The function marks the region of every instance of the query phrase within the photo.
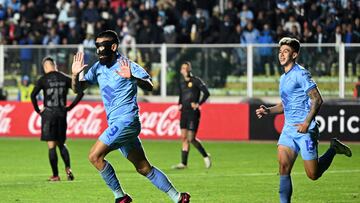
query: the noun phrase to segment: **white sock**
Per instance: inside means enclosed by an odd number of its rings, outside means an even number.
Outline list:
[[[177,203],[178,202],[180,197],[180,193],[174,188],[172,187],[167,193],[169,197],[173,200],[173,202]]]

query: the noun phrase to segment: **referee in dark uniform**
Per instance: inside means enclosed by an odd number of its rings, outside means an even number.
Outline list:
[[[49,181],[59,181],[60,179],[58,172],[58,168],[57,164],[58,160],[57,156],[56,147],[57,145],[59,147],[60,153],[65,165],[65,170],[68,180],[73,180],[74,177],[70,167],[70,157],[69,152],[65,144],[66,138],[67,120],[66,122],[67,111],[69,111],[80,101],[84,94],[79,92],[71,105],[67,106],[66,105],[68,91],[71,87],[71,78],[63,73],[58,71],[54,59],[50,57],[45,57],[42,62],[42,64],[45,74],[38,81],[31,94],[31,100],[36,112],[40,114],[42,119],[42,123],[41,140],[47,142],[49,151],[49,159],[53,174],[49,179]],[[41,90],[43,90],[44,99],[43,108],[39,108],[36,97]]]
[[[199,106],[205,102],[210,95],[209,91],[205,84],[201,79],[197,77],[192,75],[191,70],[191,63],[187,61],[182,63],[180,72],[183,77],[180,82],[179,109],[181,112],[181,117],[180,121],[182,144],[182,150],[181,161],[182,162],[172,167],[175,169],[183,169],[187,168],[187,164],[189,151],[189,143],[192,143],[195,148],[200,152],[204,159],[206,169],[211,167],[211,160],[209,154],[206,152],[199,139],[196,138],[196,135],[199,124],[200,118],[200,111]]]

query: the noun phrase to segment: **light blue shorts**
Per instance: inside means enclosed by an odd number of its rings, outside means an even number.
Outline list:
[[[106,145],[112,150],[118,149],[123,155],[123,156],[127,158],[128,157],[128,153],[133,149],[142,149],[142,145],[140,140],[138,136],[141,130],[141,125],[139,119],[136,119],[132,122],[124,121],[119,119],[111,123],[109,127],[104,131],[98,139]]]
[[[313,128],[309,129],[307,133],[298,133],[297,130],[297,126],[289,125],[284,125],[282,132],[278,141],[278,145],[281,145],[286,146],[290,148],[299,155],[299,151],[300,152],[303,160],[314,160],[318,158],[318,143],[319,131],[317,126],[316,124]]]

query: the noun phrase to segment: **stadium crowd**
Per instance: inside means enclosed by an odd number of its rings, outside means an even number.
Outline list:
[[[284,36],[292,36],[298,38],[303,43],[353,43],[360,42],[360,1],[342,0],[297,0],[289,1],[279,0],[267,1],[255,0],[251,1],[239,0],[196,0],[192,1],[186,0],[48,0],[0,0],[0,44],[78,44],[93,45],[96,34],[105,29],[113,29],[119,34],[122,44],[181,43],[274,43]]]

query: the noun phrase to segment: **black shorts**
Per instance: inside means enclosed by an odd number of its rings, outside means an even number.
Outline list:
[[[197,108],[197,110],[191,110],[183,111],[181,112],[180,127],[182,129],[186,129],[192,131],[197,132],[200,120],[200,112]]]
[[[44,141],[57,141],[61,143],[64,143],[66,139],[66,135],[67,125],[66,116],[67,114],[66,110],[52,110],[54,109],[45,108],[45,109],[41,114],[42,121],[42,125],[41,140]]]

